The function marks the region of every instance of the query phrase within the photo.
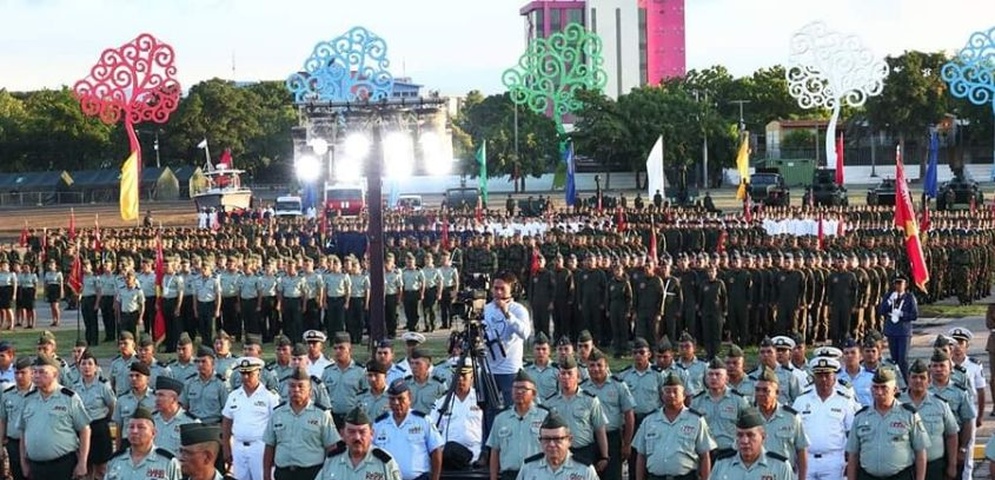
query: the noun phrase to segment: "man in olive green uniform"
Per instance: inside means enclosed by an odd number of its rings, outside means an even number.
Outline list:
[[[131,389],[118,398],[112,419],[120,430],[125,428],[127,420],[137,408],[142,407],[151,410],[155,410],[155,397],[149,385],[150,372],[148,366],[140,362],[136,362],[131,365],[130,379]],[[122,447],[123,436],[119,435],[117,439],[117,449]]]
[[[648,343],[645,339],[637,337],[633,342],[632,353],[633,363],[618,373],[617,377],[626,384],[634,401],[633,416],[633,431],[639,428],[646,417],[659,409],[662,405],[659,392],[663,385],[664,376],[661,369],[651,363],[652,351]],[[635,478],[635,464],[636,456],[633,451],[628,456],[630,478]]]
[[[707,268],[707,278],[701,283],[700,294],[700,320],[703,331],[702,339],[708,359],[718,355],[722,340],[726,315],[728,308],[728,296],[725,284],[717,278],[717,269],[714,265]]]
[[[777,306],[777,315],[776,326],[779,331],[783,332],[799,330],[800,318],[799,313],[800,303],[805,293],[805,286],[804,275],[794,268],[793,256],[789,253],[784,256],[782,267],[774,282],[772,294]]]
[[[328,392],[331,404],[329,407],[338,427],[342,426],[344,417],[355,405],[358,395],[363,389],[365,381],[365,370],[352,359],[351,352],[352,345],[350,335],[346,332],[337,332],[333,338],[333,363],[325,368],[322,377],[322,382]]]
[[[743,267],[743,261],[738,251],[732,255],[732,268],[726,271],[723,276],[728,296],[728,326],[731,342],[739,344],[746,344],[749,340],[751,333],[751,326],[749,320],[750,299],[752,295],[752,273]]]
[[[158,377],[155,386],[155,403],[156,409],[152,416],[156,432],[156,445],[175,456],[179,456],[180,448],[180,439],[179,432],[182,425],[189,423],[200,423],[200,420],[195,417],[182,407],[179,401],[183,391],[183,382],[167,377]]]
[[[615,358],[621,358],[628,348],[630,329],[630,323],[629,319],[633,301],[633,290],[624,269],[620,263],[614,267],[614,274],[608,282],[607,289],[607,306],[613,339]]]
[[[166,480],[181,480],[181,471],[179,462],[172,453],[162,448],[158,448],[154,442],[156,435],[156,429],[151,411],[141,406],[129,416],[128,421],[127,433],[129,446],[122,450],[109,460],[107,467],[107,478],[125,480],[144,480],[150,478],[154,478]]]
[[[960,428],[957,420],[946,401],[942,398],[929,392],[929,365],[922,359],[915,359],[909,367],[908,388],[898,399],[903,402],[914,406],[922,419],[924,427],[930,439],[927,455],[926,478],[955,478],[959,476],[957,459],[958,453],[958,433]]]
[[[782,405],[778,400],[778,377],[773,371],[767,368],[763,368],[757,379],[754,389],[754,394],[756,406],[763,419],[763,425],[766,436],[763,442],[763,446],[766,451],[786,458],[788,463],[798,475],[798,478],[805,478],[807,471],[807,449],[809,442],[798,412],[788,405]]]
[[[175,348],[176,354],[176,358],[168,362],[167,365],[173,374],[173,378],[184,381],[192,375],[196,374],[197,367],[193,357],[194,349],[192,340],[186,332],[181,332]]]
[[[631,284],[631,288],[635,297],[635,321],[634,336],[655,341],[660,334],[662,317],[664,313],[664,307],[666,295],[664,282],[655,272],[656,261],[650,258],[646,260],[645,270],[637,283]],[[669,331],[665,326],[661,329]]]
[[[118,345],[120,353],[111,360],[110,371],[110,379],[114,390],[116,394],[121,395],[126,391],[130,384],[129,376],[131,364],[137,360],[135,349],[135,341],[133,333],[129,331],[122,331],[118,339]]]
[[[594,395],[579,388],[580,376],[577,361],[572,357],[568,357],[559,363],[560,373],[559,379],[560,390],[552,396],[544,399],[543,403],[553,412],[559,412],[570,427],[574,439],[572,453],[581,461],[593,464],[602,470],[606,467],[609,456],[606,431],[607,421],[599,399]]]
[[[679,354],[678,361],[674,364],[677,371],[682,372],[682,377],[686,383],[685,388],[688,395],[692,397],[696,395],[705,389],[705,376],[707,368],[707,363],[699,359],[695,354],[696,345],[694,337],[688,332],[683,332],[679,340]]]
[[[540,254],[538,257],[538,269],[534,275],[532,275],[528,295],[529,303],[532,310],[532,317],[536,332],[542,332],[548,336],[551,333],[550,328],[550,322],[553,304],[556,288],[554,271],[546,268],[546,258]]]
[[[229,391],[227,382],[221,374],[215,374],[213,350],[204,346],[198,347],[196,362],[197,368],[197,373],[185,379],[185,386],[181,402],[186,405],[189,411],[206,424],[220,424],[222,416],[222,410],[226,402]]]
[[[710,451],[714,449],[716,444],[712,438],[707,424],[701,413],[685,406],[684,383],[677,374],[671,373],[665,379],[659,393],[663,407],[647,417],[637,431],[632,445],[637,454],[636,469],[630,473],[631,478],[686,478],[690,480],[708,479],[711,469]]]
[[[717,480],[752,480],[791,479],[796,478],[795,474],[787,458],[780,454],[765,449],[765,444],[767,437],[775,432],[768,433],[770,426],[765,424],[763,417],[756,408],[750,407],[739,416],[736,422],[737,434],[736,450],[729,450],[718,456],[710,477]],[[800,474],[797,478],[804,478]]]
[[[602,330],[607,331],[603,326],[606,295],[607,279],[604,271],[598,268],[595,263],[594,255],[589,255],[585,260],[585,268],[575,273],[577,298],[575,304],[578,308],[580,316],[571,326],[571,339],[577,339],[581,331],[588,330],[592,332],[594,337],[600,342],[606,342],[608,337],[602,335]]]
[[[389,397],[386,393],[387,387],[387,365],[377,360],[371,360],[366,363],[366,377],[367,387],[362,390],[357,399],[357,406],[362,407],[363,411],[369,416],[375,418],[389,411]]]
[[[399,466],[389,453],[373,445],[373,433],[371,421],[367,414],[357,406],[346,415],[343,432],[344,438],[334,446],[325,459],[321,469],[315,478],[319,480],[335,480],[349,478],[365,479],[374,478],[385,480],[402,480]]]
[[[708,423],[709,429],[717,446],[716,454],[720,454],[727,450],[732,449],[735,443],[735,422],[739,415],[748,405],[742,394],[728,387],[725,362],[715,357],[708,365],[706,377],[706,389],[692,398],[691,407],[702,414]]]
[[[298,274],[295,262],[287,262],[284,276],[280,278],[277,289],[278,297],[277,303],[280,308],[284,334],[294,342],[299,342],[303,340],[304,325],[303,320],[303,313],[306,308],[307,300],[310,295],[306,278]],[[272,335],[278,334],[277,330],[271,330]]]
[[[589,381],[583,383],[581,387],[585,392],[595,395],[600,402],[607,420],[606,431],[608,446],[608,463],[600,475],[602,479],[622,480],[622,465],[630,452],[635,422],[634,410],[635,402],[627,384],[610,374],[607,357],[599,350],[594,349],[588,357]]]
[[[432,360],[428,351],[420,347],[415,347],[408,358],[412,374],[404,379],[410,388],[411,402],[411,409],[421,413],[430,413],[437,399],[445,395],[447,389],[444,381],[431,373],[430,369]]]
[[[222,476],[215,467],[221,447],[221,431],[220,426],[200,424],[185,424],[180,427],[181,448],[180,465],[184,480],[235,480],[229,476]]]
[[[873,403],[857,412],[847,439],[846,451],[849,455],[846,472],[848,480],[856,480],[860,478],[886,478],[899,475],[917,480],[925,480],[926,450],[929,445],[929,438],[922,421],[914,406],[897,401],[896,371],[889,368],[877,368],[873,378]]]
[[[829,336],[834,345],[841,345],[851,332],[851,322],[852,312],[855,307],[854,300],[857,296],[858,286],[857,279],[853,272],[847,269],[847,262],[845,256],[840,255],[837,260],[836,269],[829,274],[827,284],[827,296],[829,304]]]
[[[594,480],[599,478],[595,468],[582,459],[578,458],[571,447],[575,438],[568,422],[561,415],[551,412],[543,421],[540,427],[539,440],[543,447],[543,452],[526,458],[521,470],[516,477],[519,480],[536,480],[556,478],[567,478],[573,480]]]
[[[59,364],[51,357],[38,356],[34,362],[33,379],[36,389],[25,397],[18,424],[21,441],[20,462],[25,477],[37,479],[64,479],[81,477],[87,473],[87,459],[89,454],[90,420],[80,396],[57,382]]]
[[[275,477],[288,480],[313,480],[322,467],[326,452],[341,440],[330,412],[326,408],[314,404],[311,400],[311,379],[305,368],[297,368],[290,374],[290,389],[289,402],[282,403],[275,408],[269,418],[263,437],[265,448],[263,458],[263,472],[268,471],[275,466]]]
[[[954,382],[951,377],[952,365],[949,355],[943,350],[936,349],[930,359],[930,372],[931,382],[928,388],[931,393],[945,400],[957,421],[959,426],[958,437],[957,464],[962,466],[966,459],[966,456],[974,453],[968,451],[969,445],[973,444],[975,429],[975,421],[978,415],[974,404],[967,388]]]
[[[2,391],[0,406],[0,438],[4,443],[11,469],[10,474],[14,480],[24,480],[24,476],[19,459],[20,454],[21,432],[20,427],[21,413],[27,396],[36,390],[32,382],[32,362],[30,357],[22,356],[16,360],[13,366],[15,370],[15,382]]]
[[[396,337],[397,330],[398,316],[397,307],[398,309],[399,296],[403,286],[401,278],[401,271],[395,267],[393,255],[389,254],[385,256],[384,266],[385,270],[385,305],[386,327],[386,333],[388,337],[392,338]]]
[[[402,290],[401,294],[406,322],[406,329],[409,331],[417,331],[419,320],[419,304],[424,299],[425,289],[425,278],[422,270],[416,267],[414,255],[408,254],[405,260],[406,264],[400,275],[402,286]]]
[[[523,370],[518,372],[513,383],[513,404],[499,413],[493,422],[485,445],[490,449],[490,468],[491,476],[500,480],[514,480],[525,460],[541,451],[537,433],[542,422],[549,412],[548,408],[535,403],[536,387],[531,377]]]
[[[556,393],[558,386],[558,381],[559,369],[556,363],[551,361],[550,339],[540,331],[533,337],[533,361],[525,362],[523,369],[533,380],[536,386],[536,398],[540,400]]]

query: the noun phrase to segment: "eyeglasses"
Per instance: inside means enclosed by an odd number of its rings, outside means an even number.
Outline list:
[[[560,444],[564,442],[570,438],[569,436],[563,436],[559,437],[539,437],[540,443],[545,444]]]

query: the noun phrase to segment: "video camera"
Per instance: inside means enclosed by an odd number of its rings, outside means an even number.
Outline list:
[[[470,275],[464,280],[462,289],[456,293],[455,301],[452,307],[452,315],[457,318],[465,322],[478,321],[482,320],[483,313],[483,309],[487,302],[490,288],[490,276],[486,274],[476,273]]]

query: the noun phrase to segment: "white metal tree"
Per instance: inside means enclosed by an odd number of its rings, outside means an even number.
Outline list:
[[[829,30],[823,22],[814,22],[807,25],[793,35],[790,45],[790,55],[786,74],[789,92],[803,109],[826,108],[832,111],[825,142],[827,165],[832,167],[836,162],[835,133],[842,104],[856,107],[864,104],[868,97],[880,94],[889,71],[887,63],[865,48],[858,37]]]

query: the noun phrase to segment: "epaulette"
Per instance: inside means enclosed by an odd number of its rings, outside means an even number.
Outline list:
[[[736,455],[737,451],[733,449],[726,449],[715,455],[714,460],[716,462],[726,458],[730,458]]]
[[[284,401],[279,403],[274,407],[274,410],[282,407],[288,404],[288,402]]]
[[[322,384],[322,380],[321,379],[317,377],[312,375],[310,378],[313,384]]]
[[[967,387],[959,383],[953,382],[952,382],[954,386],[966,392],[967,391],[968,391]]]
[[[433,365],[436,367],[448,366],[450,365],[446,365],[449,363],[449,359],[445,359]]]
[[[851,394],[847,391],[841,390],[836,390],[836,393],[841,396],[848,399],[852,398]],[[811,392],[811,390],[808,391]]]
[[[706,395],[707,391],[708,390],[702,390],[693,396],[692,398],[695,398],[700,397]]]
[[[384,413],[374,419],[374,423],[382,421],[386,419],[390,416],[390,415],[389,411],[388,413]]]
[[[427,415],[424,413],[417,410],[410,410],[410,413],[416,416],[421,418],[425,418]]]
[[[113,452],[109,460],[111,460],[124,454],[128,452],[128,448],[123,448],[114,452]]]
[[[650,368],[655,371],[659,373],[661,373],[665,370],[663,368],[656,365],[651,365]]]
[[[371,451],[372,455],[379,460],[384,463],[388,463],[392,460],[392,456],[386,451],[377,447],[373,447]]]
[[[408,375],[404,377],[403,380],[407,382],[413,379],[413,377],[412,375]]]
[[[795,370],[795,368],[789,364],[790,365],[780,365],[781,368],[786,371],[791,372],[794,370]]]
[[[198,376],[198,373],[194,373],[189,375],[184,379],[188,380],[191,380]]]
[[[903,403],[902,402],[901,407],[913,413],[915,413],[918,411],[916,407],[910,403]]]
[[[159,455],[168,459],[172,459],[175,457],[172,453],[165,449],[161,448],[155,448],[155,453]]]
[[[72,390],[66,387],[64,387],[59,391],[63,394],[68,396],[72,396],[76,393]]]
[[[546,397],[544,400],[550,400],[557,396],[558,395],[558,391],[557,393],[554,393]]]
[[[264,368],[268,370],[272,370],[275,369],[276,365],[276,363],[275,361],[267,363]]]
[[[227,380],[226,379],[223,375],[216,373],[215,376],[217,379],[223,382]]]
[[[799,413],[793,407],[786,405],[782,405],[782,409],[787,412],[791,414],[797,415]]]
[[[101,376],[99,376],[98,379],[99,382],[103,383],[107,383],[109,380]]]
[[[868,410],[870,409],[870,407],[869,405],[861,408],[856,412],[855,411],[855,415]]]
[[[945,398],[939,395],[935,394],[933,394],[933,397],[938,399],[946,403],[949,403],[949,401]]]
[[[745,395],[734,388],[730,388],[729,390],[732,394],[737,395],[741,397],[744,397]]]
[[[544,457],[544,453],[539,453],[532,456],[528,457],[524,460],[524,463],[531,463],[539,460],[543,458]]]
[[[583,393],[589,397],[593,398],[597,398],[595,394],[592,393],[585,390],[582,390]]]
[[[704,416],[703,413],[700,412],[692,408],[689,407],[688,406],[687,411],[699,417],[703,417]]]
[[[187,410],[184,410],[184,414],[188,417],[194,420],[198,420],[199,419],[198,417]]]
[[[965,358],[967,359],[966,360],[970,362],[979,364],[980,366],[980,362],[977,361],[973,358],[969,356]]]
[[[114,357],[113,357],[111,361],[113,362],[117,360],[122,359],[122,356],[119,354]]]
[[[15,389],[16,389],[16,384],[12,384],[4,389],[3,390],[4,393],[9,392]]]
[[[441,378],[436,375],[434,375],[430,378],[442,384],[446,384],[445,380]]]
[[[167,367],[168,365],[172,365],[178,363],[178,359],[173,359],[166,362]]]
[[[536,404],[535,406],[540,409],[548,411],[551,411],[550,408],[544,405],[540,404]]]
[[[365,389],[362,389],[356,394],[361,395],[369,393],[370,390],[367,388],[363,388]]]
[[[281,384],[289,380],[290,376],[290,375],[287,376],[280,379],[278,379],[278,383],[282,383]]]
[[[615,375],[611,375],[610,378],[615,381],[618,382],[622,383],[623,381],[619,377]]]
[[[814,389],[810,388],[803,391],[799,394],[799,396],[803,396],[808,394],[812,392],[813,390]],[[838,389],[837,392],[838,393],[839,393]]]
[[[570,458],[576,462],[586,467],[590,467],[592,465],[591,460],[593,459],[589,459],[584,457],[573,456]]]
[[[778,453],[771,451],[767,451],[766,454],[768,457],[773,458],[777,460],[787,462],[788,458]]]
[[[38,390],[36,389],[29,391],[27,395],[24,396],[27,397],[34,394],[38,392]]]
[[[322,404],[317,402],[313,402],[313,405],[320,410],[324,411],[328,411],[330,409],[329,408]]]
[[[340,440],[329,450],[326,456],[330,458],[344,453],[348,450],[346,442]],[[375,451],[377,449],[374,447]]]
[[[954,369],[963,373],[966,373],[966,367],[965,367],[962,365],[956,365],[955,364]]]
[[[851,382],[845,379],[840,378],[838,381],[839,384],[844,386],[848,388],[851,388]]]

